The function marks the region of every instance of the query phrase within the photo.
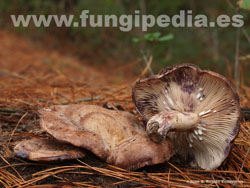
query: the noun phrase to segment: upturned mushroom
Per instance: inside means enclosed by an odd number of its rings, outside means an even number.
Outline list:
[[[152,77],[140,80],[133,86],[133,100],[139,113],[142,117],[147,129],[147,133],[153,142],[161,143],[167,135],[174,143],[177,154],[181,155],[186,159],[192,159],[191,166],[198,166],[203,169],[214,169],[220,166],[229,154],[233,141],[239,132],[240,124],[240,112],[239,97],[228,80],[224,77],[214,72],[207,70],[200,70],[197,66],[189,64],[185,64],[177,66],[171,67]]]
[[[172,142],[168,139],[165,140],[159,144],[152,142],[147,135],[145,129],[138,119],[128,112],[122,111],[109,110],[99,106],[93,105],[58,105],[40,110],[40,122],[41,128],[47,132],[59,141],[71,144],[75,146],[84,148],[94,153],[95,155],[109,163],[123,168],[132,170],[140,168],[147,165],[151,165],[165,162],[173,155],[174,151]]]

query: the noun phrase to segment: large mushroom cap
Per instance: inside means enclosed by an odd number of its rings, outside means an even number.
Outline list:
[[[204,169],[213,169],[221,165],[229,153],[232,142],[237,135],[239,130],[240,109],[238,96],[228,80],[224,77],[214,72],[206,70],[201,70],[196,66],[189,64],[185,64],[166,69],[159,74],[152,77],[141,80],[136,83],[133,89],[133,100],[147,127],[148,132],[152,133],[152,129],[158,128],[155,133],[160,135],[164,133],[171,138],[175,145],[177,152],[186,158],[193,157],[197,165]]]
[[[72,159],[83,158],[85,155],[85,151],[84,153],[83,149],[77,148],[75,146],[59,142],[56,140],[41,138],[32,138],[34,139],[25,140],[18,143],[14,148],[14,154],[17,156],[31,160],[36,161],[59,161],[63,160]]]
[[[136,169],[147,165],[151,165],[165,162],[167,160],[173,155],[174,151],[172,142],[168,139],[160,144],[156,144],[149,139],[145,131],[145,129],[133,115],[127,112],[110,110],[94,105],[60,105],[40,110],[41,117],[40,122],[42,128],[58,140],[70,143],[76,146],[85,148],[91,151],[97,156],[111,164],[128,169]]]

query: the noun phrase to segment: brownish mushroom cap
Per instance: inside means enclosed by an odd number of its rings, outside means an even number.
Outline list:
[[[14,148],[14,154],[17,156],[31,160],[36,161],[57,161],[73,159],[81,158],[85,157],[85,152],[81,149],[69,144],[62,143],[56,140],[41,138],[32,138],[34,139],[25,140],[18,143]]]
[[[133,89],[133,100],[147,127],[147,131],[149,135],[154,142],[161,142],[165,136],[169,136],[174,143],[177,152],[186,158],[192,157],[198,166],[204,169],[213,169],[221,165],[229,153],[232,143],[239,131],[240,123],[240,112],[239,97],[228,80],[224,77],[214,72],[205,70],[201,70],[196,66],[188,64],[184,64],[166,69],[159,74],[149,78],[143,79],[137,82]]]
[[[174,151],[172,143],[168,139],[159,144],[152,142],[148,137],[144,128],[136,118],[131,114],[127,112],[110,110],[94,105],[58,105],[43,109],[40,112],[41,116],[40,123],[42,128],[58,140],[70,143],[76,146],[85,148],[91,151],[97,156],[111,164],[128,169],[136,169],[147,165],[151,165],[165,162],[167,160],[173,155]]]

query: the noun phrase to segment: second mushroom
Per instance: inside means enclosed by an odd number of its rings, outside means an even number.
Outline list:
[[[81,148],[87,149],[103,160],[110,164],[129,170],[134,170],[145,166],[163,163],[169,159],[173,154],[174,150],[172,142],[168,139],[158,144],[154,143],[149,139],[143,126],[137,118],[131,114],[125,111],[109,110],[99,106],[95,105],[73,104],[75,105],[57,105],[44,108],[39,111],[40,115],[40,125],[42,129],[51,135],[55,139],[42,139],[40,138],[22,141],[15,146],[14,151],[17,156],[37,161],[50,161],[81,158],[86,154]]]
[[[240,123],[239,124],[240,114],[239,97],[228,80],[224,77],[214,72],[205,70],[201,70],[196,66],[188,64],[184,64],[166,69],[159,74],[149,78],[143,79],[137,82],[133,89],[133,100],[146,125],[148,134],[153,141],[158,143],[163,141],[167,136],[171,138],[175,145],[176,152],[186,159],[192,159],[192,165],[198,166],[204,169],[213,169],[218,167],[226,158],[230,152],[232,143],[239,131]]]

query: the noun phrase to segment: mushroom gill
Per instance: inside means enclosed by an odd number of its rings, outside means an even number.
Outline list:
[[[185,64],[166,69],[158,75],[138,81],[133,88],[133,100],[147,127],[147,131],[152,140],[156,142],[160,142],[167,136],[171,138],[175,145],[177,153],[186,158],[192,157],[195,160],[191,163],[195,164],[204,169],[213,169],[221,165],[230,152],[231,145],[239,130],[240,109],[239,104],[239,97],[228,80],[224,77],[214,72],[201,70],[195,65]]]

